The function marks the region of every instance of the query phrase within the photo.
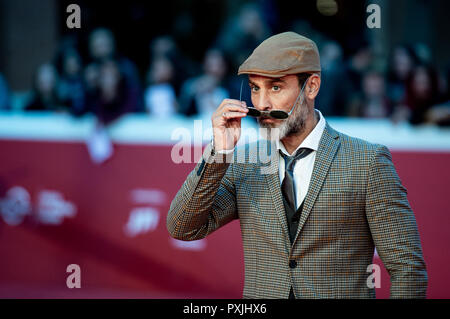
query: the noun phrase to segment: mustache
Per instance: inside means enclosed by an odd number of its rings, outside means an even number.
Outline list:
[[[262,120],[266,119],[270,119],[269,117],[265,117],[263,118],[259,117],[257,120],[258,123],[260,127],[267,128],[272,128],[277,126],[277,124],[273,123],[266,123]]]
[[[257,118],[258,123],[259,122],[267,119],[275,120],[275,119],[269,116],[261,116]]]

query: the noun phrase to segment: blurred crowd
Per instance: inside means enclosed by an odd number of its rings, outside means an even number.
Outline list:
[[[151,116],[163,118],[178,114],[186,116],[211,114],[224,98],[239,98],[241,81],[236,75],[238,67],[259,43],[274,33],[256,5],[244,5],[237,15],[230,17],[204,55],[203,61],[199,63],[194,61],[179,49],[175,40],[170,34],[162,35],[153,39],[149,45],[147,72],[142,76],[134,62],[118,52],[115,35],[108,28],[101,28],[91,31],[88,40],[89,58],[82,58],[77,42],[63,40],[53,60],[38,67],[35,74],[31,91],[23,109],[27,111],[54,111],[69,112],[75,116],[81,116],[87,113],[95,114],[100,124],[108,125],[124,114],[132,112],[147,112]],[[326,116],[337,116],[371,118],[388,118],[395,122],[407,121],[413,124],[430,123],[441,125],[450,125],[449,99],[450,70],[439,70],[435,67],[430,49],[424,44],[397,45],[383,58],[385,63],[380,63],[369,42],[363,42],[349,54],[345,54],[342,45],[309,27],[306,22],[293,23],[291,30],[312,38],[318,45],[321,56],[322,70],[322,86],[315,105]],[[6,79],[0,74],[0,109],[9,109],[13,94],[9,92]],[[245,90],[243,98],[249,100],[249,93]]]

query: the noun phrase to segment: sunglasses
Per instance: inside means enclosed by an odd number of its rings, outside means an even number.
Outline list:
[[[257,109],[253,107],[247,107],[248,111],[247,115],[254,117],[268,117],[276,119],[285,119],[289,117],[293,111],[298,101],[304,90],[306,83],[307,82],[309,78],[307,78],[304,83],[302,87],[301,91],[295,101],[289,112],[287,112],[283,110],[278,110],[262,111]],[[240,97],[239,99],[242,103],[242,92],[244,80],[242,80],[241,82],[240,93]]]

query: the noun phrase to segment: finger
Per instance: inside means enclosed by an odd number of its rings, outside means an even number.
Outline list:
[[[223,112],[222,115],[225,119],[237,118],[241,118],[246,116],[247,114],[243,112]]]
[[[239,105],[243,103],[245,103],[245,101],[241,101],[236,99],[224,99],[222,103],[225,104],[234,104]]]
[[[236,104],[225,104],[221,110],[222,114],[224,112],[234,111],[241,112],[248,112],[248,108],[241,104],[242,105]]]
[[[242,101],[234,99],[226,99],[222,101],[221,106],[228,105],[226,104],[232,105],[245,106],[246,104],[246,102],[244,101]]]

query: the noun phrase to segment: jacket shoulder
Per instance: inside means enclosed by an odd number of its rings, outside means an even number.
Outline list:
[[[364,166],[369,165],[377,155],[377,153],[382,153],[391,159],[391,155],[387,147],[381,144],[375,143],[370,142],[361,138],[354,137],[335,130],[331,128],[329,128],[336,137],[337,135],[340,145],[338,154],[344,159],[351,162],[365,164]]]
[[[375,152],[379,149],[387,149],[387,147],[381,144],[375,143],[370,142],[361,138],[354,137],[335,130],[336,133],[339,137],[340,142],[342,148],[350,150],[357,152],[368,152],[370,153]]]

